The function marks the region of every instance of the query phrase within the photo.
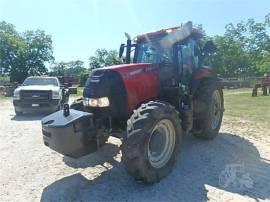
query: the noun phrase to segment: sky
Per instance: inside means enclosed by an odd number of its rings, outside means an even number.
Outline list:
[[[270,0],[0,0],[0,21],[4,20],[15,25],[17,30],[21,32],[28,30],[32,30],[41,29],[52,36],[54,51],[54,55],[57,62],[63,61],[66,62],[73,60],[81,60],[85,62],[85,66],[88,67],[88,58],[95,53],[96,49],[100,48],[113,49],[118,50],[121,43],[125,42],[124,32],[128,32],[133,37],[138,34],[163,28],[175,26],[179,25],[190,20],[195,24],[202,24],[207,34],[211,36],[223,34],[225,30],[225,25],[231,22],[235,24],[253,17],[257,21],[263,21],[266,14],[270,12]]]

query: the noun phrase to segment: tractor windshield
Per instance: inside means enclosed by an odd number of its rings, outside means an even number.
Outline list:
[[[172,63],[173,60],[172,55],[172,48],[165,48],[167,49],[162,48],[158,42],[154,43],[153,42],[149,42],[147,43],[139,43],[137,47],[138,48],[137,53],[137,58],[136,62],[139,63],[159,63],[163,62],[164,63]]]

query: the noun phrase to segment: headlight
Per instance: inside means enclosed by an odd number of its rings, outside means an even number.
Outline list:
[[[13,95],[13,99],[16,100],[20,100],[20,91],[19,90],[15,90]]]
[[[52,91],[52,99],[60,99],[60,92],[58,91]]]
[[[99,98],[98,101],[98,106],[101,107],[108,107],[110,105],[108,97],[101,97],[103,98]]]
[[[97,107],[108,107],[110,105],[108,97],[104,97],[100,98],[84,98],[83,104],[84,102],[84,106]]]

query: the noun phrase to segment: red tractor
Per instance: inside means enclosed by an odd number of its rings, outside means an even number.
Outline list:
[[[132,41],[127,33],[127,43],[120,46],[120,57],[125,52],[125,64],[97,69],[92,71],[85,85],[82,98],[75,101],[71,106],[65,105],[64,110],[52,114],[42,119],[42,131],[45,145],[60,153],[77,159],[82,156],[95,151],[104,144],[109,136],[121,137],[122,143],[122,160],[130,174],[137,180],[147,183],[153,183],[168,175],[171,171],[185,135],[190,134],[203,139],[212,139],[218,135],[222,120],[224,108],[223,101],[223,93],[215,71],[211,68],[203,65],[203,59],[216,51],[214,44],[210,41],[205,43],[204,48],[200,47],[202,35],[200,31],[192,27],[193,23],[189,22],[182,26],[151,32],[138,36]]]

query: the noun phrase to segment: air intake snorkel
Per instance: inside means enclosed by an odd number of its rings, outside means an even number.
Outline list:
[[[126,52],[125,63],[128,64],[131,62],[131,48],[136,46],[136,44],[132,44],[131,38],[129,34],[125,32],[125,35],[127,39],[127,44],[125,45],[126,44],[122,44],[120,45],[119,54],[119,58],[122,58],[123,53],[125,48],[126,48]]]

